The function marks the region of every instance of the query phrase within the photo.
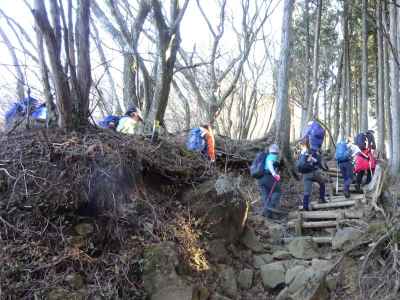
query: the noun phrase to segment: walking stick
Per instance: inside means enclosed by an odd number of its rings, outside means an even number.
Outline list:
[[[338,178],[339,170],[339,165],[337,162],[337,170],[336,185],[336,194],[338,194],[339,182],[339,176]]]

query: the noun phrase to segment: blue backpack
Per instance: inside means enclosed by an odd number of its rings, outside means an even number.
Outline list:
[[[121,118],[122,117],[111,115],[109,115],[104,118],[104,119],[99,122],[99,126],[103,128],[110,128],[109,126],[111,122],[115,124],[115,128],[117,128],[119,122]]]
[[[41,121],[45,121],[47,116],[47,108],[45,104],[42,104],[32,112],[31,115],[33,119]]]
[[[296,163],[297,171],[303,174],[309,173],[316,169],[314,163],[307,161],[308,155],[306,154],[301,154],[298,159]]]
[[[267,156],[268,153],[264,151],[262,151],[257,154],[250,167],[250,175],[254,178],[258,179],[264,176],[265,172],[265,160]]]
[[[355,138],[355,144],[361,149],[359,150],[364,150],[366,149],[367,135],[364,133],[359,133]]]
[[[313,150],[319,150],[321,147],[323,143],[325,135],[325,131],[318,121],[312,121],[308,126],[305,132],[305,136],[308,137],[309,142],[310,144],[310,148]]]
[[[341,141],[343,142],[338,143],[336,147],[335,158],[338,162],[345,162],[351,159],[351,154],[350,150],[345,142]]]
[[[205,142],[202,136],[202,132],[200,128],[194,128],[190,131],[189,135],[186,145],[187,149],[191,151],[196,151],[200,152],[204,150],[205,148]]]

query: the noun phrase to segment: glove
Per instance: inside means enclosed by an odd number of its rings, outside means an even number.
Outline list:
[[[278,175],[275,175],[273,176],[276,181],[279,182],[281,178],[280,175],[276,174]]]

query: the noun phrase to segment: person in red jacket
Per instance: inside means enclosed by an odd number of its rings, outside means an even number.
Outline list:
[[[211,162],[215,162],[215,141],[214,136],[211,125],[205,124],[207,125],[201,125],[200,128],[202,132],[202,136],[205,142],[205,146],[202,152],[202,153],[208,157]]]

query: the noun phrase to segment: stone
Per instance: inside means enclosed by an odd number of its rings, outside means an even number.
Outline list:
[[[263,265],[270,263],[273,261],[273,256],[269,254],[262,254],[260,255],[254,255],[253,260],[253,264],[255,268],[259,268]]]
[[[263,251],[264,249],[263,245],[261,243],[258,239],[253,229],[249,227],[246,227],[243,234],[240,239],[240,242],[248,248],[254,252],[258,253]]]
[[[291,258],[292,257],[290,253],[287,251],[283,250],[279,250],[279,251],[274,252],[272,256],[273,256],[274,259],[279,260],[286,260]]]
[[[280,285],[285,283],[285,273],[286,271],[283,263],[279,262],[274,262],[276,263],[272,263],[261,266],[261,275],[263,284],[265,288],[268,288],[273,289],[279,286]]]
[[[205,300],[209,299],[210,294],[209,290],[205,287],[195,287],[195,288],[193,292],[192,300]]]
[[[253,282],[253,278],[254,274],[253,270],[249,269],[243,269],[239,274],[238,279],[238,283],[239,287],[246,290],[251,288]]]
[[[332,269],[333,264],[328,260],[316,259],[312,259],[312,265],[311,265],[314,270],[325,273],[329,271],[330,271],[331,267]]]
[[[88,236],[94,232],[94,228],[93,224],[87,223],[80,223],[75,226],[74,229],[77,234],[81,236]]]
[[[197,186],[195,189],[191,188],[182,193],[182,202],[191,206],[194,217],[202,221],[198,224],[203,228],[216,238],[222,238],[228,243],[233,243],[238,241],[244,231],[247,219],[249,208],[249,202],[244,193],[240,190],[237,177],[223,176],[216,179],[209,180]]]
[[[334,275],[328,275],[326,278],[326,282],[327,286],[330,291],[335,291],[337,287],[338,281],[337,274],[336,276]]]
[[[345,247],[357,242],[360,238],[362,234],[362,232],[354,228],[347,227],[342,229],[337,230],[337,231],[332,241],[332,249],[335,250],[341,250]]]
[[[306,267],[301,265],[297,265],[287,270],[285,277],[285,282],[288,287],[295,279],[299,274],[303,273],[306,269]]]
[[[222,239],[217,239],[209,242],[208,249],[210,260],[211,260],[218,263],[226,263],[229,257],[229,254],[225,246],[225,241]]]
[[[221,273],[220,272],[221,280],[221,287],[224,294],[230,297],[235,298],[238,292],[238,289],[236,279],[235,272],[233,268],[229,266],[230,267],[224,267]]]
[[[317,271],[312,266],[301,272],[298,268],[296,274],[288,287],[288,291],[291,295],[291,299],[302,300],[325,300],[329,299],[329,291],[328,291],[325,279],[325,272]],[[293,275],[296,272],[292,272]]]
[[[68,274],[65,278],[65,280],[72,288],[77,290],[81,289],[84,285],[84,279],[81,274],[75,273],[71,273],[73,274]]]
[[[282,238],[283,238],[285,233],[285,229],[282,225],[274,223],[272,223],[268,226],[270,238],[270,242],[274,244],[281,244],[282,242]]]
[[[319,257],[319,253],[317,251],[316,244],[313,242],[311,237],[309,238],[296,238],[291,241],[288,246],[288,249],[292,256],[296,258],[303,259],[311,259],[317,257]]]
[[[231,300],[231,298],[229,298],[219,294],[220,293],[215,293],[211,298],[210,300]]]
[[[192,300],[193,291],[193,287],[182,279],[176,272],[179,265],[179,260],[175,244],[172,242],[164,242],[157,244],[148,246],[144,249],[143,270],[143,285],[145,290],[149,295],[149,299],[154,300],[171,300],[175,299]]]

